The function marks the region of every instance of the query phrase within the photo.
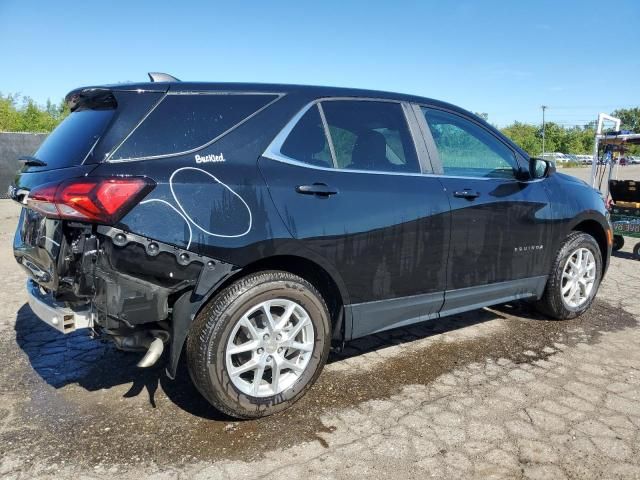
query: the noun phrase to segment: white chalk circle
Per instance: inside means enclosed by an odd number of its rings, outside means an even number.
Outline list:
[[[199,168],[193,167],[183,167],[174,171],[170,177],[169,184],[172,195],[178,207],[189,221],[198,229],[208,235],[223,238],[236,238],[244,236],[251,230],[252,224],[252,214],[248,205],[242,197],[231,188],[209,172]],[[248,227],[241,233],[232,235],[228,235],[212,232],[204,228],[195,221],[189,214],[180,200],[174,186],[174,180],[180,172],[188,171],[190,170],[196,172],[197,175],[205,175],[209,177],[217,184],[221,185],[240,201],[247,212],[248,216]],[[212,183],[209,179],[201,184]],[[184,186],[189,184],[179,185]]]
[[[191,244],[193,234],[191,226],[189,222],[181,212],[168,202],[164,200],[160,199],[149,199],[141,202],[140,201],[140,205],[149,204],[147,203],[157,202],[167,206],[177,213],[187,226],[189,231],[189,237],[186,249],[189,249]]]

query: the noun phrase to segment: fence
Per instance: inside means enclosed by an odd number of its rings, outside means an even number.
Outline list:
[[[48,134],[44,133],[0,132],[0,198],[7,198],[7,191],[15,176],[20,167],[19,157],[23,155],[29,155],[36,151]]]

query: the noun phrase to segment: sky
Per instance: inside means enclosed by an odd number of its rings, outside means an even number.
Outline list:
[[[596,118],[599,112],[640,105],[640,0],[620,0],[607,6],[607,2],[549,0],[491,1],[332,1],[175,1],[78,1],[0,0],[0,94],[19,93],[43,103],[48,99],[57,102],[74,87],[131,81],[146,81],[148,71],[167,72],[183,80],[293,83],[367,88],[414,94],[451,102],[471,111],[487,113],[490,122],[502,127],[515,121],[541,123],[541,105],[547,105],[546,118],[564,125],[583,124]]]

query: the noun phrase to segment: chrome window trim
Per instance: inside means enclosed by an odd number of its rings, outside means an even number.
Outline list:
[[[381,99],[373,97],[329,97],[315,99],[307,104],[291,118],[283,128],[276,136],[262,154],[263,157],[276,161],[302,167],[325,171],[360,173],[374,174],[378,175],[413,176],[425,176],[425,173],[419,172],[398,172],[371,170],[347,169],[337,168],[333,143],[330,134],[324,113],[320,104],[329,101],[369,101],[376,102],[395,103],[400,105],[409,131],[410,136],[412,136],[411,126],[404,107],[405,102],[400,100],[390,99]],[[310,108],[317,104],[323,124],[325,128],[325,134],[330,147],[334,163],[334,167],[323,167],[314,165],[297,160],[281,153],[281,148],[289,135],[293,129]],[[413,137],[412,139],[419,168],[421,168],[419,156]]]
[[[371,170],[341,169],[330,167],[322,167],[306,163],[276,152],[265,152],[262,156],[271,160],[296,166],[317,170],[344,173],[359,173],[381,175],[406,176],[415,176],[441,178],[468,179],[476,180],[512,182],[515,181],[519,183],[530,183],[544,180],[540,179],[526,181],[520,181],[516,179],[510,179],[494,177],[476,177],[462,176],[444,175],[433,173],[427,173],[395,172]]]
[[[169,90],[166,95],[272,95],[281,96],[285,94],[278,92],[252,91],[230,91],[226,90],[220,91],[196,90],[191,90],[177,91]]]
[[[286,94],[271,92],[250,92],[246,91],[242,92],[224,91],[203,91],[171,92],[167,91],[131,131],[117,147],[107,155],[105,163],[121,163],[166,158],[185,155],[193,153],[209,146],[239,127],[282,98]],[[275,96],[277,97],[239,122],[206,143],[188,150],[172,153],[140,157],[136,157],[117,159],[112,158],[122,146],[164,100],[168,95],[258,95]]]
[[[337,100],[354,100],[377,101],[411,105],[418,108],[425,105],[391,99],[379,99],[371,97],[331,97],[316,99],[303,106],[287,123],[263,152],[262,156],[271,160],[292,165],[316,170],[346,173],[359,173],[379,175],[412,176],[477,180],[525,183],[533,183],[545,180],[543,179],[518,180],[517,178],[479,177],[447,175],[438,173],[434,171],[426,173],[418,172],[397,172],[370,170],[342,169],[331,167],[323,167],[303,162],[290,157],[281,153],[280,149],[293,129],[310,108],[322,102]],[[414,110],[420,127],[420,116],[424,116],[421,111],[419,117]],[[429,150],[430,159],[433,169],[433,161]],[[320,117],[325,121],[323,111]],[[427,124],[427,134],[431,134]],[[333,149],[332,141],[329,149]],[[436,150],[435,155],[439,155]],[[405,119],[407,119],[405,111]],[[328,136],[328,140],[332,137]],[[509,149],[513,151],[508,145]]]
[[[360,173],[382,175],[407,176],[425,176],[425,174],[420,173],[380,171],[372,170],[341,169],[330,167],[322,167],[313,165],[296,160],[281,154],[270,152],[264,152],[263,157],[276,161],[289,164],[296,166],[318,170],[335,172],[346,173]]]
[[[265,152],[262,156],[271,160],[296,166],[317,170],[344,173],[360,173],[380,175],[411,176],[463,179],[491,181],[513,182],[522,183],[534,183],[545,179],[539,179],[524,181],[513,179],[494,177],[480,177],[458,176],[430,173],[395,172],[371,170],[339,169],[331,167],[323,167],[314,165],[299,161],[285,155],[275,152]]]
[[[401,100],[387,98],[365,97],[360,97],[338,96],[332,96],[330,97],[318,98],[311,103],[334,101],[346,101],[344,100],[353,101],[366,101],[377,102],[394,103],[401,104],[405,101]]]

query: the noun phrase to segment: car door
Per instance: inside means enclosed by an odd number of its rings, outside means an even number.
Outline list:
[[[425,175],[416,151],[415,134],[417,126],[413,111],[401,102],[354,99],[325,99],[309,105],[290,122],[267,150],[259,163],[275,205],[292,236],[300,242],[302,255],[311,255],[336,272],[346,286],[349,296],[347,309],[353,319],[351,338],[436,316],[444,299],[446,255],[449,249],[449,201],[438,179]]]
[[[464,114],[440,108],[421,107],[418,111],[423,115],[428,147],[439,178],[447,193],[451,206],[451,238],[443,315],[472,307],[492,304],[542,293],[548,273],[552,234],[552,216],[544,181],[529,179],[525,170],[518,160],[518,153],[495,132]]]

